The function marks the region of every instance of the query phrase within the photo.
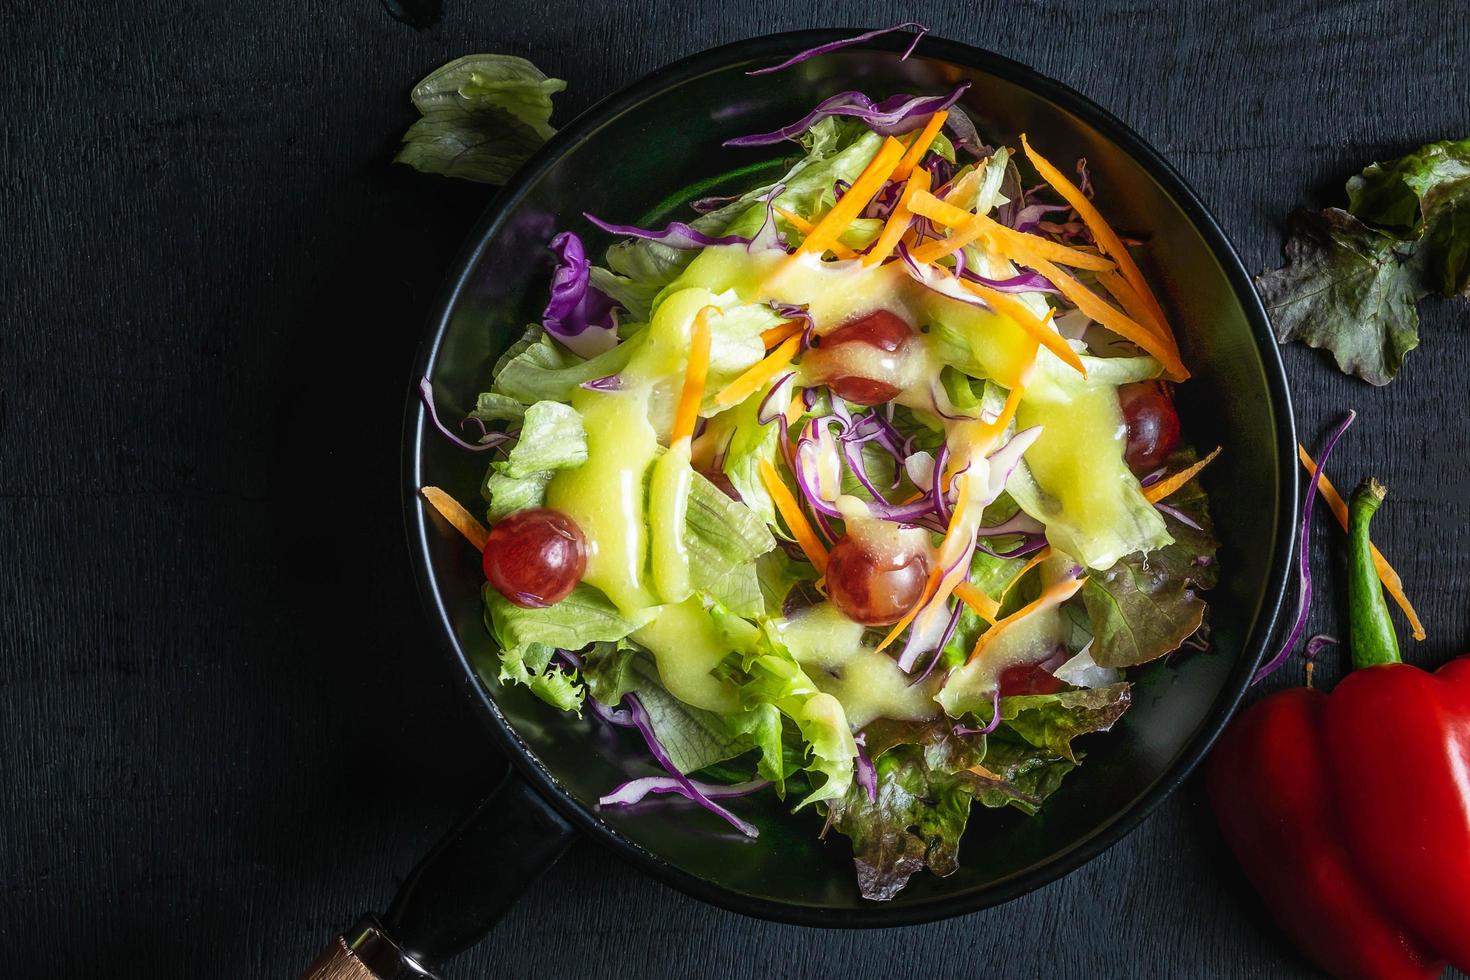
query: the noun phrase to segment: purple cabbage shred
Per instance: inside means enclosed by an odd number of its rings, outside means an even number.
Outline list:
[[[1356,417],[1356,411],[1350,410],[1345,418],[1329,436],[1322,447],[1317,467],[1309,483],[1305,496],[1301,529],[1298,542],[1299,564],[1299,593],[1297,611],[1293,626],[1287,638],[1269,662],[1257,671],[1251,683],[1258,684],[1275,672],[1286,662],[1304,630],[1308,617],[1312,592],[1310,568],[1310,534],[1313,509],[1322,476],[1332,452],[1340,438]]]
[[[615,302],[590,284],[590,265],[581,239],[572,232],[562,232],[551,240],[549,247],[556,256],[557,264],[552,278],[549,301],[543,313],[543,326],[547,332],[575,354],[587,359],[611,349],[617,342],[616,324],[613,314]]]
[[[930,30],[925,26],[916,22],[904,22],[887,28],[868,31],[849,38],[831,42],[801,51],[779,64],[746,72],[750,76],[760,76],[775,73],[822,55],[863,43],[881,36],[898,32],[913,31],[915,36],[901,55],[900,60],[906,60],[912,53],[919,41]]]

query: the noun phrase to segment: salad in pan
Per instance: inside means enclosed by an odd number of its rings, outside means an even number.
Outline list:
[[[586,214],[586,225],[615,239],[596,266],[576,230],[556,234],[546,312],[498,361],[471,416],[483,435],[469,446],[493,453],[482,488],[489,528],[436,488],[424,495],[483,550],[485,621],[499,649],[499,681],[647,741],[650,769],[606,790],[602,807],[635,807],[673,794],[754,839],[741,797],[773,793],[812,818],[812,832],[849,837],[863,896],[891,899],[919,869],[952,873],[972,803],[1034,813],[1083,759],[1078,737],[1110,728],[1129,708],[1127,670],[1199,641],[1216,550],[1194,453],[1182,445],[1171,387],[1189,378],[1165,311],[1133,257],[1144,245],[1117,234],[1095,206],[1086,162],[1066,173],[1021,135],[1018,148],[985,145],[959,104],[966,85],[936,96],[837,94],[783,130],[729,141],[732,166],[760,151],[783,159],[781,178],[732,197],[694,201],[684,219],[649,230]]]

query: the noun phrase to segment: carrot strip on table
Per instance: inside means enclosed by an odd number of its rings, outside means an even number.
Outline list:
[[[711,345],[711,336],[708,320],[709,310],[719,311],[716,307],[706,306],[699,311],[692,326],[691,347],[683,385],[676,409],[670,440],[671,445],[682,439],[691,438],[697,421],[708,370]]]
[[[435,486],[425,486],[420,489],[421,494],[431,506],[453,526],[479,551],[483,551],[488,537],[488,530],[456,500],[443,490]]]
[[[1143,496],[1151,503],[1156,503],[1166,498],[1184,486],[1218,456],[1223,447],[1217,447],[1205,457],[1186,468],[1171,475],[1144,489]]]
[[[1413,638],[1417,641],[1423,641],[1426,637],[1425,629],[1413,605],[1407,596],[1400,577],[1375,545],[1370,545],[1374,564],[1384,588],[1403,612],[1411,627]],[[1349,512],[1346,503],[1324,473],[1319,481],[1319,491],[1345,532],[1348,528]],[[1317,465],[1305,448],[1299,445],[1298,454],[1300,461],[1309,474],[1316,474]]]
[[[759,462],[760,476],[778,511],[807,558],[819,572],[825,574],[828,557],[826,550],[800,508],[799,504],[769,461],[763,458]]]
[[[893,172],[891,179],[898,181],[907,179],[933,143],[948,116],[947,110],[940,110],[932,115],[909,147]]]

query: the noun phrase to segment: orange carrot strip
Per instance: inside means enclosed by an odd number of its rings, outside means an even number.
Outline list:
[[[730,383],[715,396],[715,405],[724,408],[738,403],[760,388],[791,362],[800,347],[800,336],[788,336],[777,348]]]
[[[1143,490],[1144,497],[1151,503],[1156,503],[1164,499],[1184,486],[1218,456],[1223,447],[1218,447],[1205,457],[1186,468],[1153,484]]]
[[[905,152],[903,145],[889,136],[869,163],[848,190],[816,225],[797,248],[792,258],[811,253],[819,254],[830,246],[871,201],[891,175]]]
[[[810,235],[814,228],[812,224],[800,216],[780,206],[773,206],[774,212],[793,226],[796,230],[804,235]],[[850,260],[858,257],[858,253],[839,241],[834,241],[827,246],[826,251],[832,252],[837,258]]]
[[[805,413],[806,407],[804,401],[799,393],[794,393],[792,399],[785,412],[785,420],[788,426],[795,426],[800,417]]]
[[[940,222],[952,230],[949,237],[925,244],[914,252],[915,261],[932,262],[983,236],[991,240],[998,251],[1036,256],[1074,267],[1100,271],[1114,268],[1114,263],[1105,257],[1005,227],[987,216],[976,214],[940,200],[927,192],[914,194],[910,207],[914,212]]]
[[[420,492],[430,505],[453,526],[479,551],[483,551],[488,537],[488,530],[457,501],[443,490],[435,486],[426,486],[421,488]]]
[[[1168,327],[1155,319],[1152,312],[1129,284],[1116,270],[1097,273],[1098,282],[1119,304],[1130,317],[1147,328],[1162,342],[1177,350],[1177,345]]]
[[[670,440],[671,445],[681,439],[691,438],[698,418],[698,412],[703,398],[709,363],[711,344],[711,335],[708,322],[709,311],[718,308],[707,306],[699,311],[695,318],[692,329],[691,346],[683,386],[676,408]]]
[[[1116,261],[1123,277],[1138,295],[1144,306],[1167,334],[1167,322],[1162,309],[1139,269],[1119,237],[1084,193],[1053,165],[1032,148],[1023,132],[1021,140],[1024,151],[1043,179],[1047,181],[1078,214],[1091,232],[1102,251]]]
[[[1184,380],[1190,376],[1172,344],[1155,336],[1151,331],[1105,301],[1053,264],[1043,259],[1037,258],[1024,262],[1048,279],[1088,317],[1155,357],[1174,380]]]
[[[1086,577],[1077,579],[1069,579],[1054,585],[1046,590],[1035,600],[1000,620],[992,627],[980,635],[967,661],[972,662],[979,656],[985,646],[1008,627],[1042,608],[1050,608],[1065,601],[1075,594],[1087,581]]]
[[[910,145],[891,176],[896,181],[907,179],[932,144],[948,115],[948,111],[942,110],[931,115],[925,126]]]
[[[955,596],[965,603],[983,619],[991,625],[995,624],[999,609],[999,603],[992,599],[981,589],[968,580],[957,585],[954,590]]]
[[[1085,378],[1088,374],[1078,355],[1061,335],[1049,326],[1049,322],[1041,319],[1028,307],[1014,296],[975,282],[963,279],[955,279],[961,287],[984,300],[995,312],[1012,320],[1035,339]]]
[[[826,550],[807,520],[798,503],[769,461],[763,458],[759,460],[760,476],[778,511],[786,522],[790,531],[800,547],[817,570],[825,575],[828,556]]]
[[[1384,588],[1400,607],[1411,627],[1413,637],[1417,642],[1426,639],[1426,632],[1416,610],[1407,596],[1400,577],[1375,545],[1371,549],[1374,564]],[[1324,473],[1319,482],[1319,492],[1322,496],[1345,531],[1348,527],[1349,511],[1346,503]],[[1317,466],[1304,447],[1298,446],[1299,459],[1309,474],[1315,474]]]
[[[1022,566],[1001,591],[1000,599],[1003,600],[1012,588],[1031,570],[1051,556],[1051,548],[1048,546],[1037,552]]]
[[[927,191],[930,185],[930,174],[921,168],[914,171],[907,181],[899,199],[878,237],[868,252],[862,256],[862,265],[871,266],[879,264],[889,256],[910,226],[913,216],[909,203],[913,195],[920,190]]]
[[[801,332],[805,325],[800,320],[792,320],[777,325],[762,332],[761,337],[762,344],[765,349],[769,350],[782,341]]]
[[[917,614],[935,598],[943,579],[942,568],[935,568],[930,575],[921,599],[898,621],[877,649],[881,651],[891,644],[913,620]],[[943,539],[937,549],[937,553],[942,556],[958,537],[964,513],[967,509],[970,484],[970,480],[966,478],[960,482],[956,502],[952,510],[950,520]]]

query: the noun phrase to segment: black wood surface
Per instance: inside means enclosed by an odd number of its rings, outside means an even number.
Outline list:
[[[430,640],[407,574],[397,495],[397,443],[410,354],[442,274],[492,190],[390,166],[397,136],[413,118],[406,91],[433,66],[467,51],[511,51],[568,80],[559,121],[658,65],[714,44],[774,29],[916,18],[951,36],[997,50],[1075,86],[1128,121],[1195,185],[1253,270],[1278,260],[1281,218],[1299,201],[1336,202],[1342,180],[1363,164],[1438,138],[1470,135],[1470,23],[1460,2],[1177,4],[1119,0],[754,5],[445,0],[437,23],[420,31],[388,14],[427,21],[438,3],[58,0],[0,6],[0,263],[0,947],[7,976],[291,976],[360,911],[383,906],[415,859],[502,767]],[[453,965],[451,976],[1235,977],[1306,974],[1240,886],[1192,784],[1121,844],[1073,875],[1006,907],[926,927],[867,933],[814,932],[735,917],[683,898],[589,845],[576,848],[529,892],[488,942]],[[1382,391],[1337,375],[1314,351],[1287,350],[1301,430],[1309,445],[1350,405],[1363,414],[1337,457],[1340,485],[1374,472],[1393,494],[1374,528],[1421,608],[1431,639],[1407,648],[1415,662],[1438,663],[1470,642],[1468,306],[1426,302],[1422,342],[1396,384]],[[1329,529],[1317,534],[1323,587],[1313,626],[1337,629]],[[1272,684],[1300,682],[1299,666]]]

